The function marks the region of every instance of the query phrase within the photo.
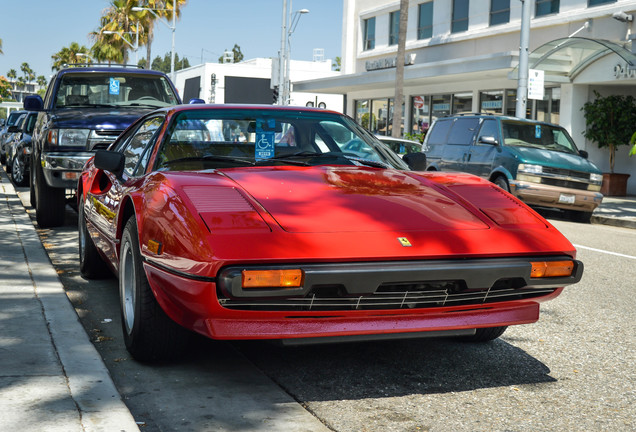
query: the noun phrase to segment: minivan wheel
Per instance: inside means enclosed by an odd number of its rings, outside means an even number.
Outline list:
[[[507,192],[510,192],[510,189],[509,184],[506,178],[502,176],[499,176],[494,179],[493,183],[501,188]]]

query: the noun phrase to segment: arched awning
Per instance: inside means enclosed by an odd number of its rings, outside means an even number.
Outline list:
[[[553,40],[539,47],[529,54],[529,69],[543,70],[545,74],[544,78],[545,82],[570,83],[587,67],[599,59],[607,55],[613,54],[617,55],[625,61],[629,68],[636,68],[636,55],[617,43],[605,40],[573,37]],[[509,74],[510,79],[518,79],[518,65]]]

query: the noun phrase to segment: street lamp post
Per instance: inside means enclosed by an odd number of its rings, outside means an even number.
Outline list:
[[[171,29],[172,33],[171,63],[171,79],[174,83],[175,79],[175,74],[174,70],[175,66],[175,41],[176,19],[176,0],[173,2],[172,17],[172,26],[166,22],[160,21],[169,28]],[[169,10],[171,9],[157,9],[141,7],[134,7],[130,10],[135,11],[142,11],[146,10],[153,14],[157,19],[162,18],[154,11],[160,11]]]
[[[302,9],[294,12],[293,17],[291,13],[292,7],[292,0],[289,0],[289,12],[284,9],[283,22],[283,39],[282,44],[283,52],[281,53],[282,63],[279,71],[282,78],[280,81],[281,89],[281,105],[286,105],[290,102],[291,90],[290,74],[291,52],[291,46],[290,42],[291,36],[299,22],[301,15],[311,12],[307,9]],[[287,8],[286,1],[285,0],[282,7]]]
[[[136,66],[139,62],[138,59],[139,37],[139,21],[137,21],[137,25],[136,30],[134,33],[136,36],[136,40],[134,45],[122,36],[124,35],[122,34],[134,34],[132,33],[134,32],[123,32],[104,30],[101,32],[104,34],[118,34],[122,39],[125,42],[135,51],[135,55],[136,57],[135,62]]]

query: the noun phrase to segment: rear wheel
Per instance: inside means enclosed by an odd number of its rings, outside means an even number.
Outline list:
[[[86,221],[84,210],[84,199],[81,200],[78,210],[78,224],[79,254],[79,264],[81,275],[87,279],[97,279],[107,277],[110,273],[106,264],[102,259],[88,231]]]
[[[66,198],[65,197],[65,189],[50,187],[46,182],[41,166],[36,163],[32,168],[34,172],[32,190],[34,194],[35,201],[36,217],[38,224],[41,228],[45,228],[61,226],[64,222]]]
[[[174,359],[179,356],[187,344],[190,333],[170,319],[161,308],[152,292],[143,267],[139,246],[136,220],[133,215],[126,224],[122,236],[120,254],[119,277],[120,305],[122,326],[126,348],[137,361],[157,361]]]
[[[26,169],[23,157],[16,155],[11,162],[11,173],[13,181],[17,186],[25,186],[29,180],[26,176]]]
[[[491,341],[498,338],[504,333],[508,326],[504,326],[502,327],[478,328],[475,334],[471,336],[464,336],[460,339],[466,342],[471,342],[475,343]]]
[[[510,191],[509,183],[505,177],[500,175],[495,178],[493,182],[496,185],[507,192],[511,192]]]

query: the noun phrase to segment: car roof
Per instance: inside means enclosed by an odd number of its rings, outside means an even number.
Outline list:
[[[102,66],[89,66],[75,67],[67,67],[58,71],[58,75],[72,74],[77,73],[99,73],[132,74],[147,75],[166,76],[166,74],[160,71],[145,69],[134,67],[112,66],[114,67]]]
[[[333,114],[341,116],[344,114],[338,112],[324,109],[300,106],[285,106],[261,104],[184,104],[175,106],[163,108],[164,111],[178,112],[196,110],[256,110],[279,111],[291,111],[309,113],[318,113]]]
[[[500,114],[478,113],[468,113],[464,114],[460,114],[448,115],[439,119],[468,118],[488,118],[509,121],[522,122],[532,124],[537,124],[553,126],[561,127],[560,125],[543,121],[522,118]]]

